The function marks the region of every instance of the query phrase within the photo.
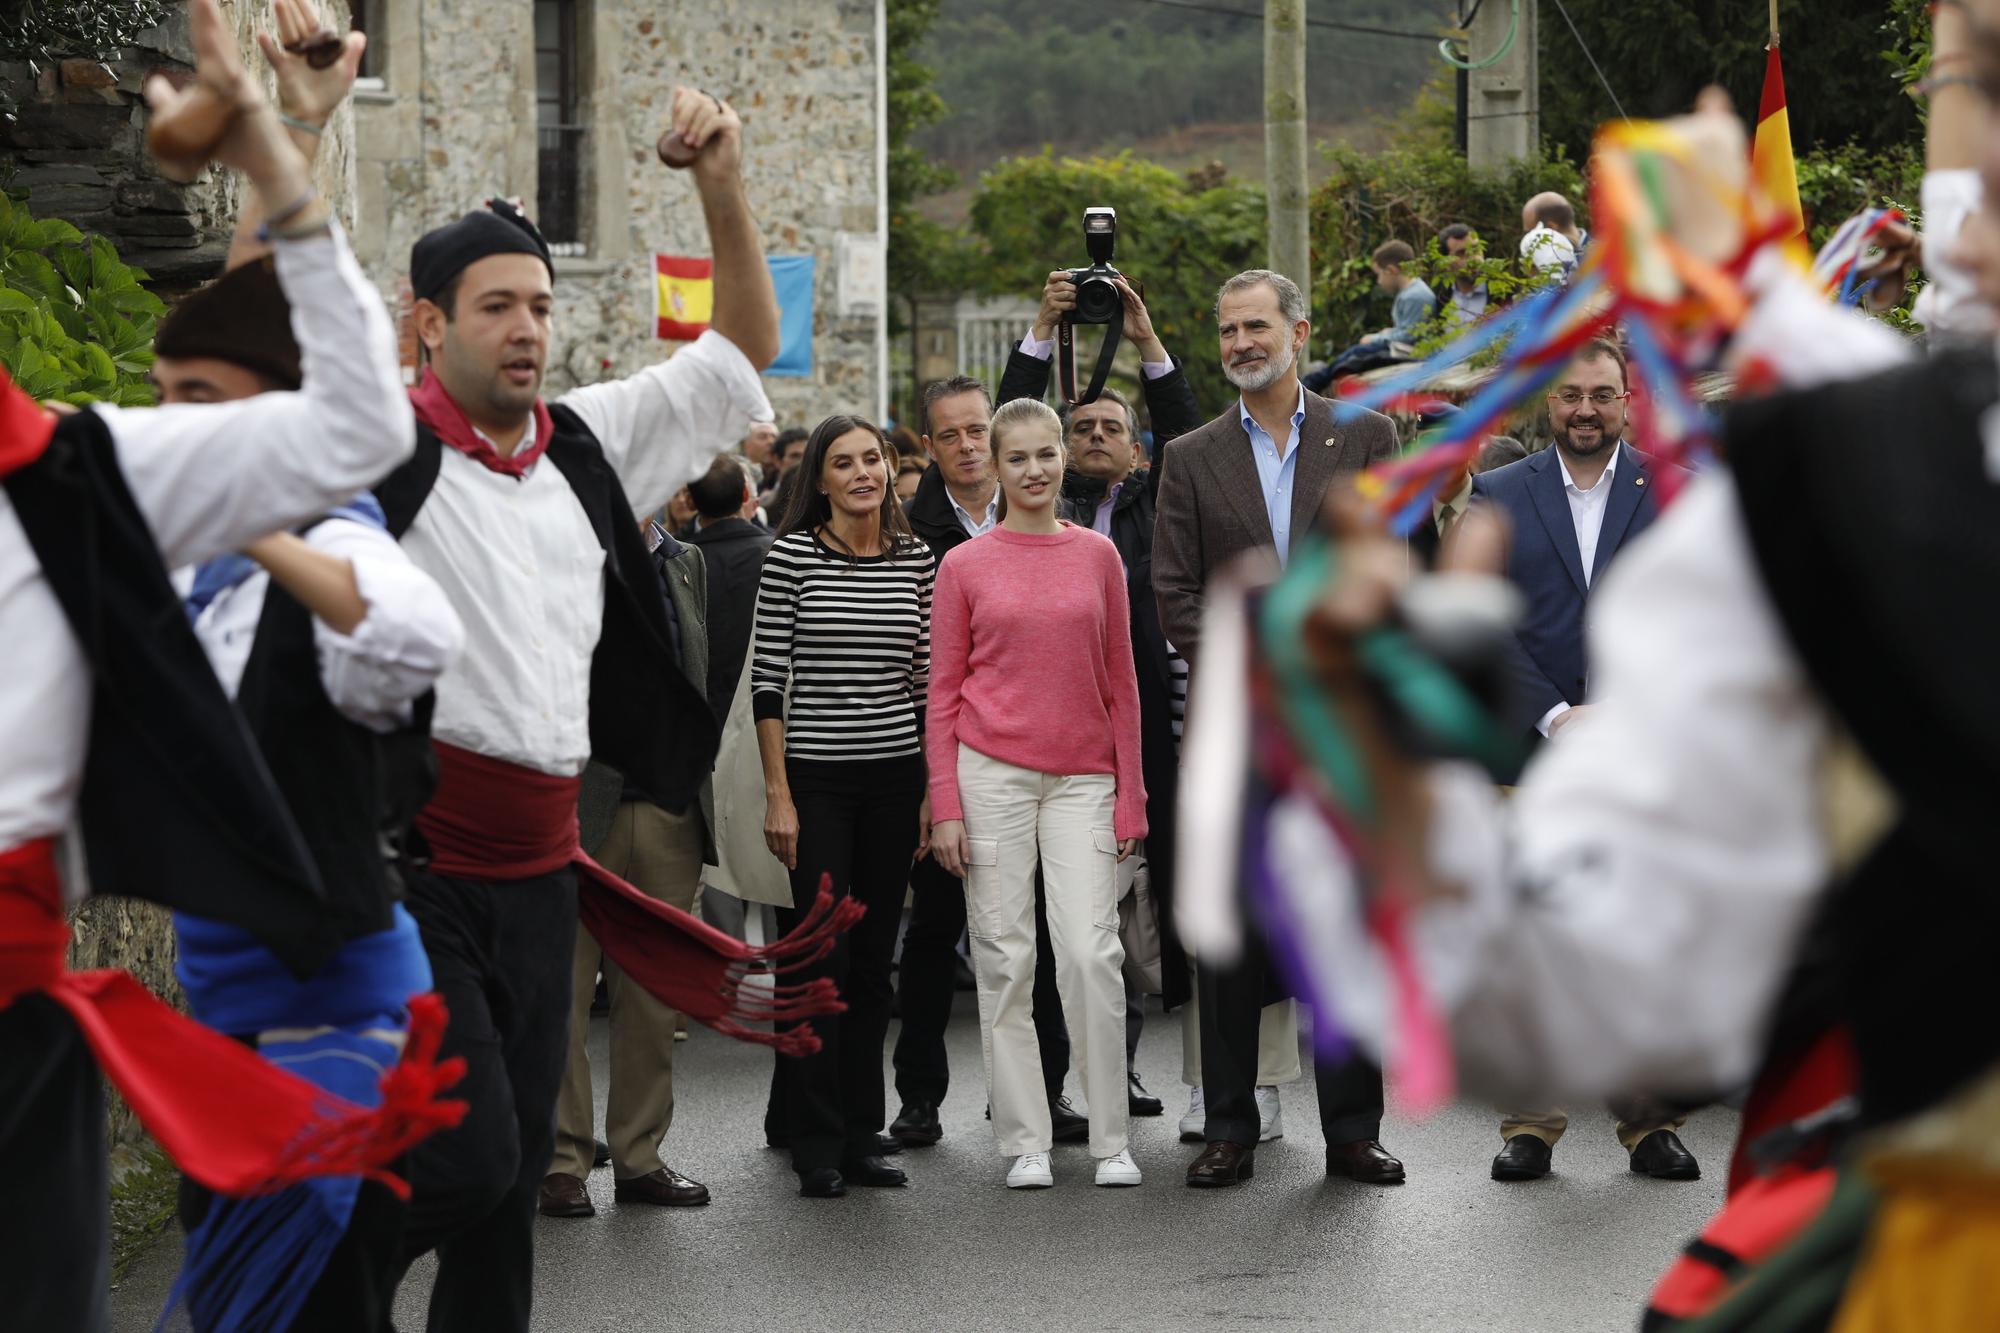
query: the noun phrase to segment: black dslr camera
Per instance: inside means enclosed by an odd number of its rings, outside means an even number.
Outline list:
[[[1073,406],[1091,402],[1101,394],[1121,337],[1124,309],[1122,294],[1113,280],[1122,276],[1111,264],[1115,249],[1116,211],[1109,207],[1086,207],[1083,222],[1086,250],[1092,262],[1089,267],[1071,271],[1069,276],[1076,289],[1076,307],[1064,313],[1058,332],[1059,353],[1057,360],[1060,385],[1064,400]],[[1104,339],[1093,376],[1083,393],[1077,391],[1074,334],[1076,325],[1105,325]]]
[[[1098,325],[1122,322],[1123,307],[1122,296],[1112,280],[1123,275],[1111,264],[1115,249],[1116,211],[1109,207],[1093,207],[1085,209],[1083,223],[1086,250],[1092,262],[1088,268],[1073,270],[1069,276],[1077,291],[1076,307],[1064,315],[1065,322]]]

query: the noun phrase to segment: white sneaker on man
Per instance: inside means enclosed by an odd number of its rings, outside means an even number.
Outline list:
[[[1133,1160],[1129,1149],[1124,1149],[1112,1156],[1100,1160],[1096,1168],[1095,1184],[1100,1187],[1129,1187],[1141,1184],[1141,1173]]]
[[[1179,1121],[1179,1139],[1185,1143],[1200,1143],[1206,1141],[1206,1115],[1203,1089],[1199,1085],[1190,1089],[1189,1109]]]
[[[1259,1142],[1267,1142],[1283,1137],[1283,1129],[1279,1090],[1275,1085],[1264,1085],[1255,1088],[1254,1095],[1259,1114]]]
[[[1054,1181],[1050,1154],[1046,1152],[1032,1152],[1019,1156],[1007,1174],[1006,1184],[1009,1189],[1036,1189],[1053,1187]]]

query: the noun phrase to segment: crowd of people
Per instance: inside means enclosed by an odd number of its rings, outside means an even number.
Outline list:
[[[1224,960],[1177,931],[1181,746],[1199,670],[1214,579],[1280,577],[1358,473],[1399,453],[1411,425],[1320,396],[1336,378],[1407,357],[1420,324],[1482,319],[1481,238],[1460,223],[1435,238],[1452,282],[1435,294],[1402,239],[1372,254],[1394,324],[1303,375],[1313,320],[1293,280],[1255,268],[1221,282],[1213,350],[1164,346],[1137,289],[1117,278],[1140,392],[1046,406],[1057,328],[1077,302],[1071,274],[1055,271],[996,388],[962,375],[925,386],[913,421],[891,429],[850,411],[779,430],[758,375],[778,352],[778,313],[742,172],[742,122],[718,96],[677,88],[662,158],[693,179],[716,267],[710,331],[656,366],[545,401],[555,269],[534,223],[499,199],[417,240],[408,271],[424,374],[405,390],[390,321],[309,175],[322,126],[352,86],[362,42],[316,65],[305,0],[274,0],[273,103],[212,0],[193,0],[199,84],[148,90],[159,120],[220,107],[211,155],[250,185],[228,272],[161,323],[153,374],[162,407],[50,413],[0,385],[0,635],[23,648],[0,717],[0,1190],[44,1219],[0,1255],[23,1327],[101,1329],[106,1319],[101,1065],[186,1170],[187,1259],[173,1304],[194,1328],[383,1328],[402,1274],[433,1250],[432,1330],[528,1328],[536,1216],[590,1217],[589,1173],[608,1166],[619,1204],[702,1206],[710,1190],[670,1164],[675,1042],[688,1017],[774,1049],[765,1131],[810,1199],[911,1184],[951,1084],[945,1041],[964,946],[976,993],[986,1111],[1007,1189],[1055,1186],[1056,1142],[1086,1143],[1097,1187],[1140,1186],[1128,1120],[1165,1112],[1134,1065],[1149,1003],[1182,1011],[1187,1186],[1238,1187],[1284,1127],[1279,1086],[1301,1076],[1300,1012],[1256,931]],[[1484,562],[1518,589],[1524,610],[1505,646],[1508,723],[1534,755],[1510,809],[1457,770],[1403,813],[1406,860],[1473,889],[1430,906],[1486,942],[1449,995],[1467,1068],[1503,1065],[1497,1181],[1545,1176],[1577,1097],[1607,1105],[1633,1172],[1672,1181],[1701,1174],[1677,1133],[1691,1108],[1748,1082],[1795,925],[1829,872],[1814,808],[1829,707],[1898,790],[1959,802],[1910,776],[1894,727],[1823,654],[1859,642],[1759,539],[1773,507],[1829,550],[1864,508],[1790,488],[1761,440],[1844,428],[1804,394],[1734,420],[1729,476],[1685,477],[1634,446],[1628,350],[1609,335],[1579,346],[1545,397],[1546,449],[1496,435],[1405,544],[1346,522],[1351,567],[1318,622],[1327,690],[1357,717],[1375,707],[1337,647],[1380,620],[1396,571]],[[62,971],[63,906],[85,883],[56,847],[78,823],[91,887],[172,906],[192,1024],[117,983]],[[1981,72],[1939,81],[1925,202],[1935,236],[1977,235],[2000,165],[1965,126],[1994,94],[2000,35],[1941,6],[1938,49]],[[1382,1139],[1384,1073],[1366,1042],[1314,1063],[1327,1175],[1386,1186],[1407,1176]],[[1933,1105],[1954,1087],[1850,1014],[1864,1110],[1878,1122]],[[1927,368],[1940,451],[1991,432],[1991,350]],[[1568,199],[1539,195],[1524,205],[1520,263],[1566,277],[1589,246]],[[1979,326],[2000,291],[1940,240],[1929,257],[1937,332]],[[1966,828],[1908,807],[1896,870],[1957,872]],[[1857,370],[1901,356],[1892,334],[1834,321],[1823,336]],[[609,1021],[609,1097],[599,1135],[585,1035],[601,996]],[[1209,415],[1177,355],[1216,355],[1237,397]],[[1911,675],[1892,694],[1925,716],[1963,699]],[[1869,948],[1852,905],[1826,927],[1833,954]],[[1417,789],[1388,742],[1368,751],[1390,791]],[[1715,992],[1690,1004],[1677,968],[1697,956]],[[1665,779],[1688,808],[1666,821],[1656,791]],[[892,1117],[883,1060],[897,1014]]]

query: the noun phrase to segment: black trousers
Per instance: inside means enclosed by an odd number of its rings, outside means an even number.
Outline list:
[[[99,1071],[83,1039],[61,1007],[42,995],[28,994],[0,1011],[0,1292],[4,1292],[6,1327],[100,1333],[108,1326],[109,1231],[104,1109]]]
[[[943,1103],[948,1089],[950,1072],[944,1039],[955,999],[956,945],[966,926],[965,884],[928,857],[916,863],[910,876],[912,900],[909,924],[904,932],[899,977],[901,1029],[893,1054],[897,1092],[904,1102]],[[1040,1048],[1044,1077],[1051,1103],[1060,1097],[1070,1062],[1070,1048],[1055,980],[1055,963],[1040,893],[1036,902],[1037,962],[1033,994],[1033,1016]]]
[[[439,1262],[427,1320],[431,1332],[527,1333],[533,1292],[533,1231],[539,1186],[553,1155],[555,1106],[565,1067],[577,898],[574,871],[565,867],[548,875],[499,882],[464,880],[422,871],[408,873],[406,906],[415,919],[449,1017],[440,1057],[465,1057],[468,1073],[452,1094],[469,1101],[468,1117],[455,1129],[436,1134],[417,1147],[408,1163],[413,1194],[406,1220],[402,1264],[435,1248]]]
[[[348,1227],[287,1333],[395,1333],[391,1316],[404,1236],[405,1205],[385,1186],[371,1180],[362,1181]],[[180,1187],[178,1213],[184,1231],[193,1231],[206,1215],[214,1197],[209,1191],[183,1176]]]
[[[1254,1097],[1258,1062],[1258,1034],[1261,1011],[1271,1001],[1270,962],[1261,941],[1251,937],[1238,963],[1225,973],[1196,959],[1202,1051],[1202,1076],[1206,1110],[1206,1139],[1255,1147],[1259,1136],[1259,1116]],[[1384,1101],[1381,1068],[1357,1054],[1341,1065],[1314,1064],[1321,1124],[1328,1146],[1379,1138]]]
[[[830,875],[834,893],[859,899],[868,911],[825,958],[788,978],[832,977],[848,1007],[842,1014],[811,1020],[823,1044],[813,1056],[776,1058],[767,1134],[790,1147],[794,1169],[801,1174],[879,1152],[875,1143],[885,1124],[883,1056],[892,998],[890,974],[903,894],[911,871],[925,777],[921,759],[912,758],[846,762],[788,763],[788,779],[799,822],[797,866],[790,874],[795,907],[775,910],[780,931],[793,929],[813,901],[823,875]]]

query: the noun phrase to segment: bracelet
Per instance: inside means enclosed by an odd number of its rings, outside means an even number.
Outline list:
[[[325,227],[331,213],[327,213],[314,223],[294,230],[287,230],[286,225],[305,211],[320,198],[317,186],[309,186],[306,192],[290,205],[270,215],[257,230],[258,240],[268,243],[272,239],[298,239],[315,234]]]
[[[330,211],[310,223],[290,228],[260,228],[260,239],[267,241],[273,240],[296,241],[331,233],[333,216]]]
[[[310,184],[305,193],[290,205],[268,215],[265,223],[266,227],[279,227],[297,216],[320,197],[316,187]]]
[[[1943,89],[1953,86],[1960,86],[1975,89],[1979,86],[1977,81],[1973,76],[1965,74],[1949,74],[1935,77],[1927,77],[1914,85],[1918,92],[1928,97]]]
[[[326,126],[317,124],[280,112],[278,118],[281,124],[287,127],[316,136],[324,136]]]

